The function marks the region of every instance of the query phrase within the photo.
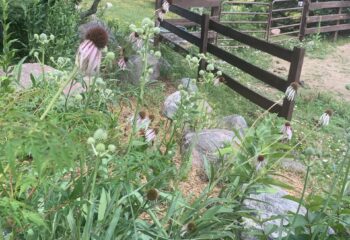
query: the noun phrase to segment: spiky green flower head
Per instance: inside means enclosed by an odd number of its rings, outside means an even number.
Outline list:
[[[108,136],[107,132],[103,129],[97,129],[94,134],[94,139],[99,140],[106,140]]]

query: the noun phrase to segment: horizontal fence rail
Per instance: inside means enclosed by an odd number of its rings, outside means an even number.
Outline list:
[[[291,83],[296,82],[299,84],[304,55],[304,49],[295,47],[293,51],[248,35],[230,28],[212,19],[206,14],[200,15],[182,7],[172,4],[168,10],[196,23],[201,26],[200,38],[180,28],[165,20],[159,22],[160,26],[164,28],[198,47],[200,53],[209,53],[231,65],[252,76],[262,82],[280,91],[284,92]],[[210,42],[208,37],[210,30],[251,47],[279,58],[287,61],[291,64],[287,80],[282,78],[253,64],[248,62],[243,59],[232,54]],[[259,106],[289,120],[291,119],[294,107],[294,101],[290,101],[284,100],[283,105],[275,102],[250,89],[225,73],[223,73],[226,85],[247,99]],[[161,35],[160,40],[171,42],[175,49],[181,53],[186,53],[190,52],[186,48],[175,42],[173,42]],[[205,69],[205,62],[200,62],[200,69]]]

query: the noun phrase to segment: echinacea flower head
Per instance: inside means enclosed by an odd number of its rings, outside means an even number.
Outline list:
[[[119,59],[118,64],[119,68],[123,71],[126,70],[127,66],[125,57],[123,56]]]
[[[330,109],[329,109],[325,111],[321,116],[319,120],[319,125],[322,126],[327,126],[329,123],[330,119],[333,114],[333,111]]]
[[[166,0],[164,0],[162,6],[162,10],[165,11],[166,14],[168,12],[170,7],[170,3]]]
[[[263,155],[259,155],[257,158],[256,171],[258,171],[265,166],[266,163],[265,158]]]
[[[142,111],[141,112],[140,111],[136,117],[136,126],[137,130],[147,130],[151,122],[151,121],[147,116],[146,112]],[[131,117],[130,122],[133,123],[134,119],[134,117]]]
[[[292,136],[292,128],[290,122],[286,122],[281,128],[281,133],[283,134],[283,138],[287,140],[291,140]]]
[[[129,41],[137,47],[135,48],[141,48],[143,43],[143,40],[142,39],[137,32],[132,32],[129,36]]]
[[[153,188],[154,189],[150,189],[147,193],[146,198],[147,196],[147,200],[152,201],[154,201],[158,199],[159,198],[159,194],[157,190]]]
[[[158,21],[160,21],[160,22],[164,20],[165,12],[163,9],[158,9],[156,12]]]
[[[294,101],[294,100],[296,96],[297,91],[299,87],[298,83],[294,82],[290,84],[290,87],[289,85],[287,89],[286,88],[285,96],[288,101]]]
[[[78,49],[76,60],[76,64],[82,72],[89,76],[90,76],[99,71],[100,66],[102,57],[102,49],[106,47],[109,39],[108,31],[102,26],[98,24],[94,23],[91,26],[87,27],[87,31],[84,35],[84,38]]]
[[[145,136],[144,134],[146,141],[147,142],[154,142],[155,139],[158,132],[158,129],[147,129],[145,132]]]

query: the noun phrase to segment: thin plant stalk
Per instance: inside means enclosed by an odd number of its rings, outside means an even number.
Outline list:
[[[295,223],[298,215],[301,208],[302,202],[303,202],[306,190],[309,177],[310,170],[310,166],[308,163],[307,167],[305,179],[303,187],[303,189],[301,197],[299,201],[297,210],[293,218],[291,225],[293,226]],[[288,232],[287,239],[288,239],[291,233],[291,227]],[[279,236],[279,239],[283,238],[282,237],[281,233]]]
[[[73,80],[76,75],[78,71],[78,67],[76,65],[70,75],[65,82],[63,82],[58,90],[52,99],[49,104],[46,108],[43,114],[41,115],[40,120],[43,120],[47,115],[55,103],[66,86]]]
[[[140,83],[140,92],[136,106],[133,119],[132,128],[132,132],[130,136],[128,146],[127,153],[129,153],[132,147],[132,143],[137,129],[137,116],[140,111],[142,104],[143,106],[144,93],[144,89],[147,81],[147,77],[148,71],[147,73],[148,61],[148,55],[149,39],[146,39],[144,44],[144,48],[142,52],[142,58],[143,68],[142,75]]]

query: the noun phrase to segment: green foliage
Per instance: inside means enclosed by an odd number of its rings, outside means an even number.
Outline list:
[[[118,74],[113,66],[114,58],[103,57],[100,75],[93,79],[94,87],[89,87],[87,92],[71,96],[59,94],[44,118],[40,118],[62,83],[72,76],[72,83],[83,82],[81,75],[72,74],[72,62],[62,58],[70,55],[76,48],[68,48],[75,43],[61,34],[70,34],[77,21],[69,17],[70,26],[67,30],[51,27],[57,44],[48,43],[34,47],[40,50],[35,60],[52,59],[62,72],[36,79],[32,88],[16,92],[8,91],[1,84],[0,105],[0,212],[0,239],[212,239],[241,239],[243,235],[253,235],[261,239],[268,239],[272,232],[287,233],[279,239],[327,239],[327,232],[330,227],[335,231],[334,238],[345,239],[349,237],[350,214],[349,183],[349,106],[323,94],[316,95],[303,90],[297,103],[296,122],[292,122],[295,136],[291,142],[285,142],[280,132],[281,120],[260,110],[234,94],[222,85],[214,85],[220,74],[213,71],[215,60],[201,54],[181,59],[166,48],[160,48],[171,67],[166,72],[167,77],[179,78],[186,76],[196,77],[198,64],[203,58],[210,63],[199,75],[199,93],[190,93],[179,87],[182,98],[174,121],[169,121],[158,117],[158,121],[149,123],[149,128],[145,129],[137,124],[141,109],[146,108],[150,112],[159,109],[166,92],[164,85],[149,85],[150,67],[147,62],[148,54],[161,55],[156,49],[152,49],[151,40],[159,30],[150,19],[143,20],[140,26],[131,25],[131,30],[137,32],[144,41],[142,47],[129,50],[141,55],[144,64],[140,86],[125,86],[114,79]],[[184,193],[181,184],[187,177],[192,164],[190,156],[186,155],[176,164],[172,161],[178,158],[179,144],[186,128],[195,133],[210,126],[211,117],[205,113],[200,103],[205,100],[215,103],[218,115],[239,113],[247,117],[251,126],[241,138],[237,132],[239,143],[234,147],[227,145],[217,150],[217,155],[222,157],[219,165],[214,166],[208,160],[204,163],[208,181],[199,195]],[[264,230],[246,229],[242,226],[245,219],[250,219],[258,224],[262,224],[243,203],[252,194],[273,191],[274,187],[293,189],[288,183],[277,179],[280,162],[293,156],[298,157],[308,166],[301,197],[286,196],[307,208],[307,215],[291,212],[273,219],[288,219],[288,225],[268,225]],[[236,49],[235,54],[264,68],[268,68],[270,59],[251,49]],[[322,128],[315,123],[326,106],[336,110],[329,126]],[[239,70],[220,65],[224,69],[244,83],[255,83]],[[154,140],[148,141],[143,132],[156,127],[161,130]],[[126,42],[130,31],[114,29],[112,34]],[[321,186],[310,194],[306,194],[311,184]],[[325,141],[321,152],[315,145],[321,138]],[[13,45],[8,44],[9,55],[13,54]],[[306,146],[312,146],[315,151],[305,151]],[[52,12],[50,16],[56,19],[61,17]],[[67,42],[67,50],[62,52],[63,44]],[[62,5],[57,5],[62,7],[62,11],[69,11]],[[63,3],[57,0],[52,6]],[[334,150],[343,147],[340,152]]]
[[[5,2],[9,6],[8,23],[10,23],[8,29],[8,33],[12,33],[11,37],[6,41],[17,39],[14,47],[20,50],[16,55],[16,57],[22,57],[27,55],[30,49],[34,47],[34,43],[30,41],[33,37],[34,34],[45,33],[49,35],[52,34],[59,37],[55,43],[55,47],[51,48],[52,53],[50,56],[56,57],[61,56],[72,56],[74,53],[74,47],[78,40],[78,32],[77,34],[79,16],[77,11],[76,11],[74,2],[70,0],[45,1],[39,0],[31,0],[25,1],[15,0],[7,1],[4,0],[3,6]],[[3,49],[5,45],[1,44],[1,49]],[[4,41],[5,35],[0,38]],[[1,6],[1,11],[3,12],[4,7]]]

